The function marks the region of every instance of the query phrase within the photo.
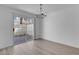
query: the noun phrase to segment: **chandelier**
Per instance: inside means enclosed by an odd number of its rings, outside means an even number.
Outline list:
[[[47,11],[42,7],[44,7],[43,4],[40,4],[40,16],[43,18],[47,16],[45,11]]]

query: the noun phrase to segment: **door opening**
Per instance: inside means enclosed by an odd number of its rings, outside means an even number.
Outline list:
[[[13,33],[14,33],[13,36],[14,45],[20,44],[23,43],[30,41],[34,39],[34,19],[31,17],[26,17],[26,18],[19,16],[14,16],[13,18],[14,22]]]

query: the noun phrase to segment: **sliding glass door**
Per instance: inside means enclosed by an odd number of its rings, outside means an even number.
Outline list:
[[[14,35],[14,40],[13,38],[14,42],[14,46],[15,45],[23,43],[30,41],[34,39],[34,19],[31,17],[25,17],[19,16],[15,16],[13,17],[14,23],[13,31]]]

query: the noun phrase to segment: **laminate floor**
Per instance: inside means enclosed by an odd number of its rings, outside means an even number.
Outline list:
[[[77,48],[72,47],[61,44],[49,41],[47,40],[39,39],[37,40],[31,41],[24,43],[14,46],[13,50],[13,54],[16,55],[79,55],[79,49]]]

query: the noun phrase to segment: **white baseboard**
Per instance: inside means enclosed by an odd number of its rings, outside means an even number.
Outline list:
[[[41,38],[41,39],[47,40],[52,42],[58,43],[63,45],[69,46],[74,48],[79,48],[79,46],[78,45],[67,44],[67,43],[64,43],[60,41],[53,41],[53,40],[48,40],[49,39]],[[40,38],[39,38],[40,39]]]

